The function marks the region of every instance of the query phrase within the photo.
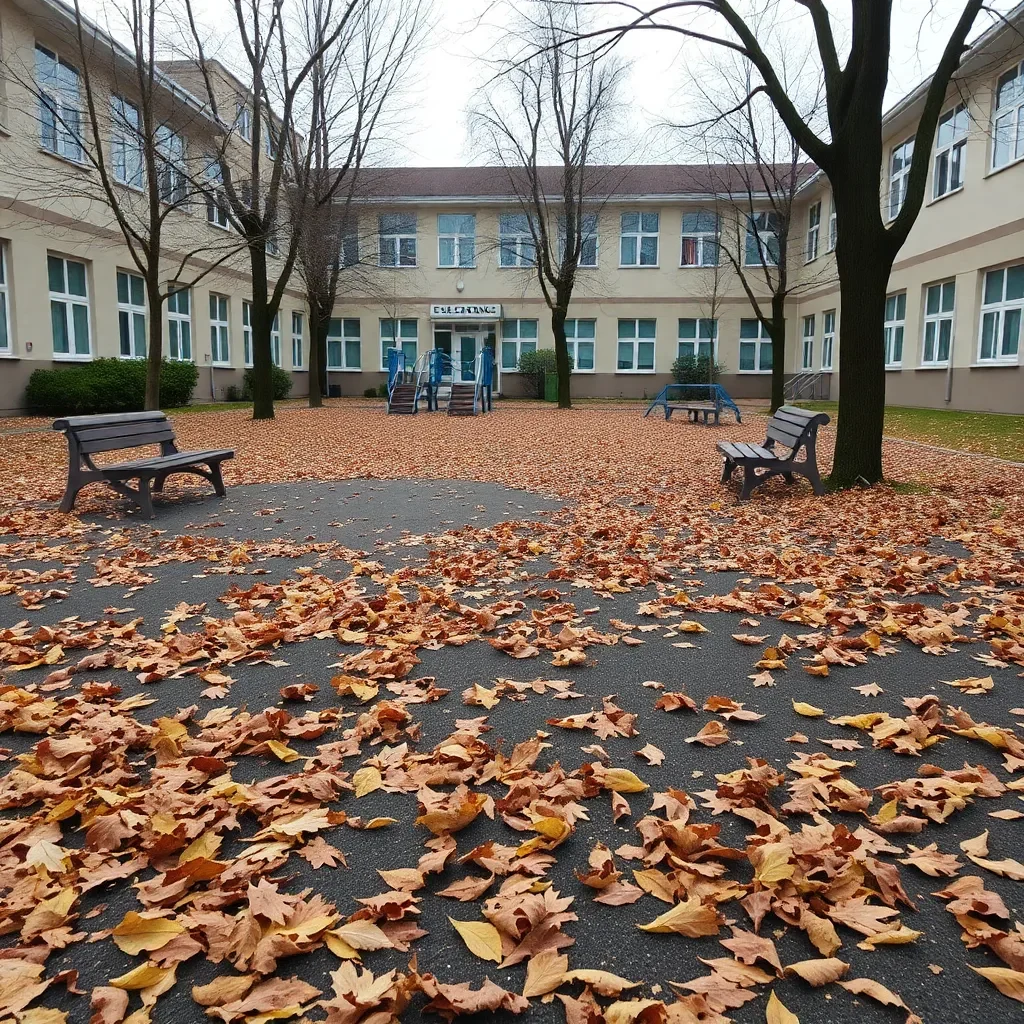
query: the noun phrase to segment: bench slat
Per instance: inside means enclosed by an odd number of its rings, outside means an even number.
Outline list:
[[[791,449],[796,447],[806,435],[806,431],[792,428],[774,422],[769,422],[766,433],[768,438],[782,443]]]
[[[111,425],[119,423],[138,423],[150,420],[167,420],[166,414],[158,410],[152,411],[64,417],[55,421],[52,429],[63,431],[85,427]]]
[[[172,455],[132,461],[105,466],[101,467],[104,472],[124,470],[159,470],[173,466],[194,464],[204,462],[208,460],[220,460],[234,456],[232,450],[207,450],[201,451],[180,452]]]
[[[85,454],[136,448],[168,441],[173,441],[175,437],[173,430],[166,426],[154,424],[153,428],[144,433],[139,433],[137,428],[114,428],[122,430],[131,430],[131,434],[117,434],[113,436],[101,436],[80,442],[80,451]]]

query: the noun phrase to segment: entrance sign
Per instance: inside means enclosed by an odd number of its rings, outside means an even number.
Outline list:
[[[467,320],[476,321],[501,320],[502,308],[500,304],[431,304],[430,309],[430,318],[437,320]]]

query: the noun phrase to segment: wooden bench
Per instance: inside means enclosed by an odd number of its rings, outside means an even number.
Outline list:
[[[61,512],[71,512],[80,489],[94,482],[105,482],[118,492],[137,502],[149,519],[154,517],[150,490],[160,492],[168,475],[176,473],[192,473],[210,481],[219,497],[225,495],[220,463],[235,456],[233,450],[178,451],[171,423],[162,411],[102,415],[67,417],[55,421],[52,427],[65,433],[69,450],[69,465],[66,491],[59,507]],[[138,448],[156,444],[160,446],[160,456],[112,464],[95,465],[92,454]],[[138,480],[137,488],[128,487],[127,480]]]
[[[816,462],[816,438],[818,427],[831,421],[828,415],[788,406],[784,406],[777,410],[768,423],[766,440],[761,445],[739,442],[719,442],[716,447],[725,456],[721,483],[727,483],[736,467],[744,468],[744,478],[739,500],[746,500],[753,490],[775,475],[782,475],[787,484],[792,483],[794,473],[807,477],[817,495],[824,493]],[[788,455],[775,451],[776,443],[789,449]],[[802,449],[805,453],[804,459],[796,461]]]

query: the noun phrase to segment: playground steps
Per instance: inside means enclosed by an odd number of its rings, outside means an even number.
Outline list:
[[[416,384],[397,384],[394,389],[389,404],[387,412],[397,414],[412,414],[416,412]]]
[[[449,416],[471,416],[476,414],[475,401],[475,383],[454,383],[451,387],[451,394],[448,402],[447,411]]]

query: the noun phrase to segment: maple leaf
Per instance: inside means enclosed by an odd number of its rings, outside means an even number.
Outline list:
[[[908,845],[908,856],[900,859],[900,863],[914,866],[930,877],[948,877],[956,875],[963,866],[955,855],[946,854],[939,851],[936,844],[933,843],[926,847],[920,849],[912,844]]]
[[[332,868],[337,867],[339,863],[347,868],[347,862],[343,853],[320,836],[315,836],[311,841],[297,850],[298,854],[308,861],[313,868],[318,869],[326,866]]]
[[[720,745],[729,741],[729,733],[725,726],[716,720],[712,720],[707,723],[698,733],[684,740],[688,743],[697,743],[710,747]]]
[[[866,696],[877,696],[883,693],[885,691],[875,682],[874,682],[857,686],[853,686],[852,689]]]
[[[763,960],[776,968],[777,972],[781,975],[783,968],[774,944],[770,939],[762,937],[733,926],[732,930],[733,934],[731,938],[719,940],[721,944],[727,948],[742,963],[752,965],[759,959]]]
[[[277,924],[284,924],[292,908],[290,903],[278,890],[277,885],[261,878],[255,886],[250,882],[246,894],[250,908],[253,913],[264,917]]]
[[[635,755],[644,758],[653,766],[658,766],[662,764],[665,758],[665,753],[657,747],[649,743],[640,750],[635,751]]]

